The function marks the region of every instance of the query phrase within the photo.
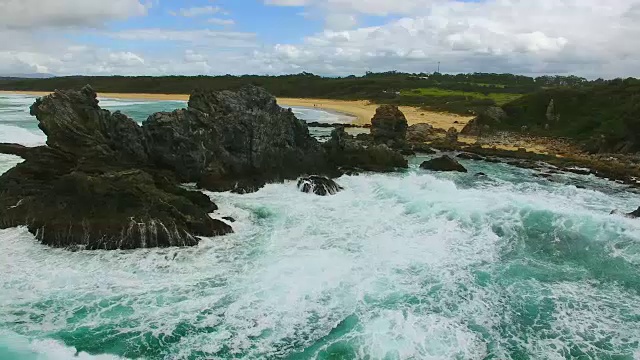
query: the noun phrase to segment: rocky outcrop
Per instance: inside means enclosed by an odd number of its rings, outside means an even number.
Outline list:
[[[442,156],[443,157],[436,158],[423,162],[420,166],[421,169],[431,170],[435,171],[452,172],[456,171],[459,172],[467,172],[467,169],[465,168],[454,159],[446,155]]]
[[[141,126],[120,112],[112,113],[99,107],[96,92],[88,86],[79,91],[57,91],[36,101],[31,108],[47,138],[47,145],[33,148],[12,144],[0,144],[0,152],[24,157],[24,161],[0,176],[0,228],[24,225],[43,243],[51,246],[93,249],[123,249],[196,245],[200,236],[222,235],[233,231],[229,225],[210,216],[217,208],[205,194],[183,189],[180,182],[195,182],[209,190],[246,192],[257,190],[267,182],[295,179],[304,174],[339,174],[339,167],[377,171],[390,171],[407,166],[406,160],[397,152],[367,139],[357,140],[345,133],[342,127],[335,130],[330,140],[323,145],[311,137],[305,123],[295,118],[292,112],[279,107],[274,97],[260,88],[247,87],[237,91],[197,91],[191,96],[188,108],[151,115]],[[325,178],[308,178],[309,189],[316,193],[334,193],[340,186]]]
[[[495,125],[503,122],[508,119],[507,113],[500,107],[492,106],[494,107],[489,107],[484,110],[475,118],[468,122],[466,126],[461,130],[460,134],[471,136],[479,136],[488,133]]]
[[[168,113],[156,113],[143,123],[143,128],[154,162],[167,167],[176,173],[182,181],[198,182],[200,186],[213,191],[233,191],[242,192],[255,191],[268,182],[297,178],[301,174],[315,172],[326,172],[329,168],[324,151],[319,143],[309,135],[306,124],[295,117],[293,113],[278,106],[274,97],[262,89],[255,87],[246,87],[237,92],[226,91],[214,92],[196,91],[190,98],[188,108]]]
[[[407,160],[398,152],[394,151],[384,144],[373,144],[369,142],[357,139],[346,133],[343,128],[338,128],[332,132],[331,137],[324,145],[328,156],[329,162],[339,167],[369,171],[376,171],[385,172],[394,171],[398,168],[408,168]]]
[[[232,231],[229,226],[208,216],[216,207],[206,195],[181,189],[171,174],[153,168],[149,159],[147,142],[141,127],[121,113],[111,113],[98,107],[95,92],[88,86],[79,91],[59,91],[37,100],[31,108],[31,113],[37,117],[40,128],[48,135],[47,146],[28,148],[2,145],[0,151],[22,156],[26,161],[11,169],[0,177],[0,228],[24,225],[44,244],[59,247],[79,246],[88,249],[122,249],[192,245],[198,244],[198,236],[222,235]]]
[[[303,177],[299,179],[297,185],[300,191],[307,193],[313,193],[320,196],[333,195],[344,189],[333,180],[326,177],[320,176],[309,176],[307,177]]]
[[[430,124],[426,123],[420,123],[409,126],[407,130],[406,137],[407,142],[412,143],[422,143],[434,140],[438,138],[438,131],[431,126]]]
[[[384,144],[392,148],[401,148],[404,146],[408,127],[407,121],[403,113],[399,110],[397,106],[391,105],[382,105],[377,109],[375,114],[371,121],[372,126],[371,131],[374,141],[380,144]]]

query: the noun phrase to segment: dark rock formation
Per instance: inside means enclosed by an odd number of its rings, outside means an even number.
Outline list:
[[[332,132],[331,139],[324,144],[327,152],[330,163],[340,167],[344,167],[369,171],[376,171],[387,172],[396,170],[398,168],[408,168],[407,160],[399,153],[382,144],[372,144],[368,142],[355,139],[354,137],[346,133],[343,128],[338,128]]]
[[[639,218],[640,216],[640,207],[634,211],[630,213],[626,214],[626,216],[633,218]]]
[[[213,92],[196,91],[189,100],[189,108],[168,113],[156,113],[142,124],[154,162],[167,167],[176,173],[182,181],[197,181],[199,185],[209,190],[247,192],[257,190],[267,182],[294,179],[303,173],[328,171],[325,154],[320,144],[310,136],[306,124],[296,118],[292,112],[279,107],[274,97],[262,89],[255,87],[246,87],[236,92],[227,91]]]
[[[400,154],[383,145],[373,145],[369,142],[356,140],[339,127],[324,146],[310,136],[306,124],[296,118],[291,111],[280,108],[272,96],[260,88],[246,87],[236,92],[225,91],[215,92],[196,91],[191,97],[187,109],[151,115],[141,126],[119,112],[112,113],[99,107],[96,92],[88,86],[79,91],[59,91],[37,100],[31,108],[31,113],[37,117],[40,127],[48,137],[46,146],[30,148],[14,144],[0,144],[0,152],[21,156],[26,160],[0,176],[0,228],[24,225],[44,244],[59,247],[94,249],[123,249],[193,245],[198,243],[198,236],[222,235],[232,231],[231,226],[208,215],[218,209],[205,194],[182,189],[179,182],[196,182],[209,190],[245,192],[257,190],[267,182],[298,178],[302,173],[338,174],[340,167],[378,171],[391,171],[398,167],[407,167],[407,162]],[[336,186],[318,182],[314,192],[335,191]]]
[[[299,179],[297,185],[299,189],[303,192],[308,193],[313,193],[320,196],[333,195],[344,189],[333,180],[326,177],[311,175],[313,176],[303,177]]]
[[[0,177],[0,228],[24,225],[44,244],[59,247],[80,246],[89,249],[127,249],[143,247],[196,245],[198,241],[197,236],[221,235],[232,231],[228,225],[207,216],[217,208],[206,195],[182,189],[170,174],[151,168],[146,140],[142,129],[132,120],[117,112],[113,114],[98,107],[95,92],[87,86],[80,91],[58,91],[35,102],[30,112],[38,118],[40,128],[48,135],[47,146],[32,148],[3,145],[0,151],[22,156],[26,161],[11,169]]]
[[[438,138],[438,133],[430,124],[424,123],[420,123],[409,126],[407,130],[406,137],[407,142],[414,143],[414,142],[421,143],[434,140]]]
[[[426,161],[421,164],[420,168],[428,170],[450,172],[454,171],[467,173],[467,169],[465,168],[454,159],[446,155]]]
[[[397,106],[391,105],[382,105],[377,109],[375,114],[371,121],[371,133],[374,139],[377,143],[384,144],[392,148],[400,148],[404,146],[408,126],[407,121],[403,113],[399,110]]]

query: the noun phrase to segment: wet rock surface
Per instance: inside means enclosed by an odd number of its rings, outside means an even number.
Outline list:
[[[329,178],[322,176],[316,176],[312,175],[312,176],[303,177],[298,180],[297,186],[302,192],[307,193],[311,193],[322,196],[333,195],[344,189],[333,180]]]
[[[364,140],[359,140],[346,133],[343,128],[338,128],[332,132],[331,137],[324,145],[327,152],[330,163],[342,167],[367,171],[372,171],[387,172],[394,171],[399,168],[408,168],[408,161],[398,152],[391,149],[387,146],[383,144],[377,144]]]
[[[423,162],[420,166],[421,169],[436,171],[449,172],[467,172],[467,169],[459,163],[453,158],[447,155],[446,155]]]

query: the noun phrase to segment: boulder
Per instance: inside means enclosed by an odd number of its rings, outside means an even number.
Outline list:
[[[467,169],[465,168],[454,159],[446,155],[443,156],[436,158],[423,162],[420,166],[420,168],[428,170],[448,172],[452,172],[454,171],[467,173]]]
[[[311,176],[303,177],[299,179],[297,185],[299,189],[303,192],[308,193],[313,193],[320,196],[333,195],[344,189],[333,180],[323,176],[317,176],[313,175]]]
[[[391,105],[382,105],[377,109],[375,114],[371,121],[371,133],[375,141],[380,144],[384,144],[392,148],[400,148],[404,146],[408,126],[407,121],[403,113],[399,110],[397,106]]]
[[[382,144],[374,144],[369,142],[358,140],[346,133],[343,128],[338,128],[333,131],[329,140],[324,144],[330,163],[337,167],[374,171],[387,172],[394,171],[398,168],[408,168],[408,161],[399,153]]]
[[[468,122],[466,126],[459,132],[464,135],[479,136],[489,131],[495,125],[500,123],[508,119],[507,113],[500,107],[493,106],[485,109],[475,118]]]
[[[406,137],[407,142],[414,143],[412,142],[422,143],[436,139],[438,137],[437,133],[431,125],[427,123],[418,123],[408,127]]]

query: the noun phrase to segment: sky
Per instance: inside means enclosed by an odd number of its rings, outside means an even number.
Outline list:
[[[439,61],[444,73],[477,72],[514,73],[535,76],[546,74],[575,75],[591,78],[640,77],[640,0],[250,0],[0,0],[0,75],[43,73],[58,75],[149,75],[291,74],[304,71],[327,76],[361,75],[368,71],[434,72]]]

